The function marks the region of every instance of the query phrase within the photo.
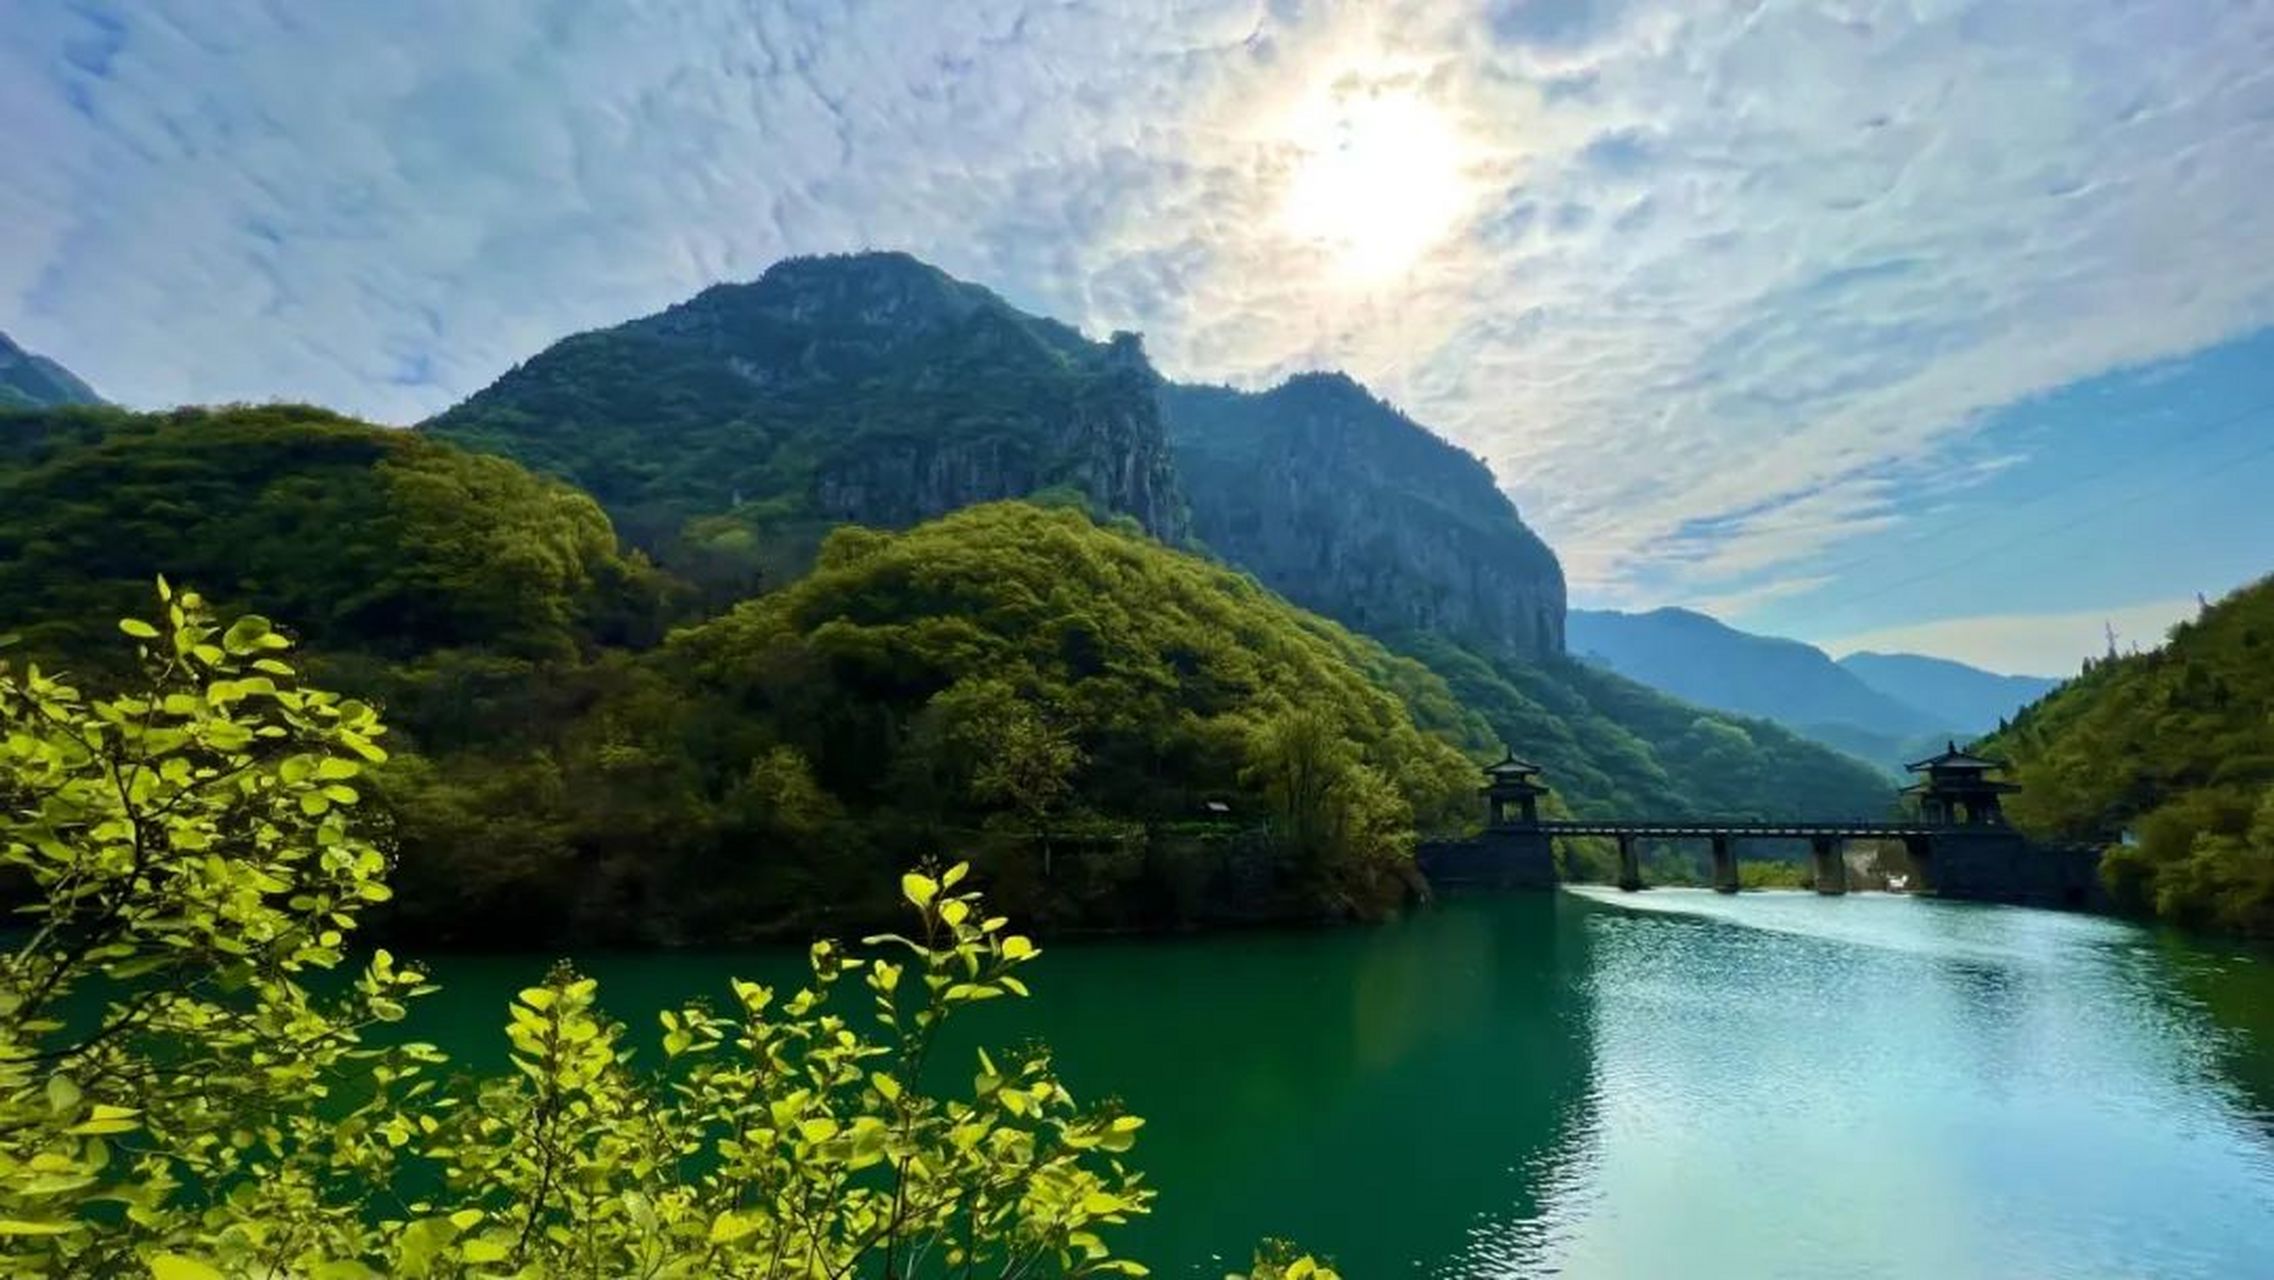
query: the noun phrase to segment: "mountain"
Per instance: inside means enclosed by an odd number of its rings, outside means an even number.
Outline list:
[[[1637,796],[1659,809],[1793,815],[1820,797],[1848,812],[1885,783],[1859,768],[1822,798],[1794,778],[1850,765],[1798,739],[1750,748],[1741,722],[1556,660],[1564,645],[1564,580],[1553,552],[1523,524],[1485,466],[1338,374],[1305,374],[1263,393],[1172,384],[1150,369],[1134,336],[1099,344],[901,254],[863,254],[782,262],[752,284],[719,286],[661,314],[563,341],[425,426],[426,434],[505,454],[591,488],[630,538],[657,552],[667,567],[706,580],[709,611],[804,574],[828,530],[844,521],[900,529],[939,512],[1009,495],[1078,505],[1103,518],[1120,514],[1170,546],[1192,540],[1285,598],[1403,651],[1429,647],[1437,687],[1478,662],[1531,689],[1503,702],[1513,747],[1554,736],[1573,804],[1604,813]],[[1446,698],[1424,718],[1441,736],[1481,753],[1496,746],[1483,717]],[[1693,786],[1690,762],[1718,759],[1725,775]]]
[[[1296,602],[1365,632],[1388,635],[1412,631],[1444,636],[1492,655],[1554,655],[1564,649],[1565,582],[1555,554],[1524,524],[1483,463],[1426,430],[1340,373],[1304,374],[1262,393],[1164,383],[1159,397],[1196,531],[1202,543]]]
[[[2274,577],[2238,590],[2172,631],[2167,644],[2150,652],[2088,662],[2084,672],[2023,710],[1977,750],[2011,760],[2010,777],[2023,788],[2005,807],[2014,822],[2040,837],[2107,842],[2127,830],[2132,839],[2109,852],[2102,870],[2119,902],[2181,924],[2274,936]]]
[[[1803,642],[1746,633],[1698,612],[1663,607],[1646,613],[1573,610],[1568,621],[1570,651],[1659,690],[1703,705],[1776,721],[1794,728],[1829,725],[1847,726],[1894,739],[1938,732],[1945,724],[1927,711],[1875,689],[1820,650]]]
[[[673,564],[701,574],[741,557],[759,578],[794,577],[828,528],[843,522],[898,529],[978,502],[1059,490],[1103,513],[1122,514],[1172,544],[1186,536],[1186,513],[1151,387],[1156,380],[1133,334],[1094,344],[1064,325],[1020,312],[992,293],[898,252],[784,260],[750,283],[720,284],[657,314],[561,340],[421,427],[427,434],[566,478],[596,496],[628,536]]]
[[[2061,681],[2048,677],[1997,674],[1950,660],[1911,654],[1887,654],[1864,651],[1843,656],[1837,664],[1877,692],[1926,713],[1939,723],[1975,732],[1985,731],[2056,688]]]
[[[0,332],[0,410],[100,404],[102,400],[87,384],[55,361],[26,350]]]
[[[1885,814],[1895,799],[1890,779],[1871,767],[1774,723],[1709,710],[1566,656],[1532,659],[1479,655],[1437,637],[1412,632],[1395,642],[1399,651],[1417,659],[1445,681],[1462,712],[1481,718],[1490,736],[1544,767],[1543,779],[1569,811],[1583,817],[1768,819],[1785,818],[1875,818]]]
[[[605,516],[589,498],[510,463],[305,406],[271,405],[139,414],[107,407],[44,410],[0,419],[0,632],[16,632],[34,652],[75,659],[111,652],[117,617],[146,612],[154,578],[162,573],[199,590],[223,610],[263,610],[319,653],[359,652],[397,660],[442,649],[479,648],[526,661],[559,656],[661,625],[652,616],[667,591],[648,567],[621,555]]]

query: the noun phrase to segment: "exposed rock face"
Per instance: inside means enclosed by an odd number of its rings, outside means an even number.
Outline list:
[[[1341,374],[1309,374],[1262,393],[1167,385],[1159,393],[1198,539],[1295,602],[1379,636],[1417,630],[1446,636],[1487,652],[1529,657],[1563,652],[1566,584],[1554,553],[1526,527],[1483,463],[1424,429]]]
[[[55,361],[28,351],[16,344],[4,333],[0,333],[0,409],[27,409],[79,404],[102,404],[100,397],[83,381]]]
[[[587,486],[643,542],[668,541],[689,518],[735,512],[756,521],[804,520],[904,526],[979,502],[1071,488],[1097,509],[1128,515],[1164,541],[1184,540],[1187,518],[1152,390],[1156,380],[1133,334],[1094,344],[1067,326],[1019,312],[996,296],[899,253],[784,261],[753,283],[716,286],[661,313],[559,343],[426,425],[426,430],[469,446],[508,454]]]

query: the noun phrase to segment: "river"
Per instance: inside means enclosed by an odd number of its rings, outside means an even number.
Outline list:
[[[1118,1095],[1149,1121],[1133,1158],[1161,1191],[1155,1216],[1118,1241],[1161,1275],[1220,1277],[1259,1236],[1289,1236],[1339,1260],[1347,1276],[1808,1277],[2274,1277],[2274,960],[2099,918],[1885,896],[1569,891],[1456,900],[1387,927],[1054,947],[1030,969],[1036,999],[983,1010],[987,1039],[1047,1038],[1076,1096]],[[611,1010],[645,1033],[657,1007],[738,974],[780,978],[793,970],[783,954],[662,954],[582,956]],[[461,1058],[497,1062],[502,1001],[544,969],[539,957],[450,956],[433,965],[445,987],[418,1016]]]

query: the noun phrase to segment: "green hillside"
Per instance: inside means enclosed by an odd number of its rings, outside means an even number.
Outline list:
[[[2103,868],[2120,903],[2181,923],[2274,936],[2274,578],[2237,591],[2173,631],[2167,644],[2152,652],[2094,662],[2079,676],[2022,712],[1983,749],[2010,758],[2022,790],[2008,807],[2015,821],[2037,835],[2074,840],[2106,840],[2129,829],[2138,843],[2112,850]]]
[[[1098,344],[903,254],[875,253],[782,261],[753,283],[717,285],[663,312],[559,341],[421,429],[472,449],[502,454],[582,486],[605,506],[629,538],[686,571],[728,582],[778,582],[800,570],[827,527],[846,522],[898,528],[975,503],[1064,487],[1171,540],[1182,537],[1185,517],[1151,390],[1153,376],[1132,336]]]
[[[652,634],[665,583],[644,564],[620,554],[607,519],[588,497],[512,465],[309,407],[285,405],[136,414],[114,409],[68,409],[0,416],[0,616],[33,647],[65,652],[108,652],[112,619],[143,610],[156,572],[192,583],[223,608],[259,608],[290,627],[321,653],[368,652],[397,658],[457,646],[480,646],[518,657],[558,657],[593,643]]]
[[[978,853],[1007,902],[1056,927],[1156,927],[1210,919],[1376,913],[1405,896],[1413,834],[1471,820],[1472,765],[1454,744],[1483,752],[1482,730],[1422,668],[1287,604],[1242,576],[1070,509],[985,505],[900,535],[841,529],[815,574],[657,646],[682,589],[619,546],[593,501],[507,461],[296,406],[136,414],[104,408],[0,417],[0,622],[49,662],[114,651],[110,620],[139,610],[161,572],[234,609],[260,610],[302,639],[311,671],[386,708],[402,750],[374,780],[402,851],[393,929],[466,941],[593,938],[652,942],[780,935],[887,911],[896,869],[927,853]]]
[[[1394,644],[1441,676],[1463,709],[1483,720],[1490,736],[1544,767],[1544,779],[1571,810],[1582,817],[1836,818],[1881,816],[1895,800],[1892,786],[1877,770],[1772,723],[1706,710],[1574,659],[1488,659],[1436,637],[1407,634]]]

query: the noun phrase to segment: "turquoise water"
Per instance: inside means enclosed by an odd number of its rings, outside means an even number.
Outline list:
[[[1135,1157],[1162,1192],[1156,1215],[1121,1242],[1163,1275],[1220,1276],[1259,1236],[1292,1236],[1364,1276],[2274,1277],[2274,974],[2265,958],[2095,918],[1892,897],[1658,890],[1636,896],[1577,891],[1456,901],[1382,928],[1052,948],[1034,970],[1035,1001],[985,1010],[987,1039],[1047,1038],[1078,1096],[1118,1095],[1149,1121]],[[666,1000],[722,986],[726,974],[794,974],[791,957],[764,953],[580,956],[614,1012],[643,1029]],[[447,987],[423,1013],[460,1056],[495,1061],[499,1007],[547,958],[460,956],[434,966]]]

